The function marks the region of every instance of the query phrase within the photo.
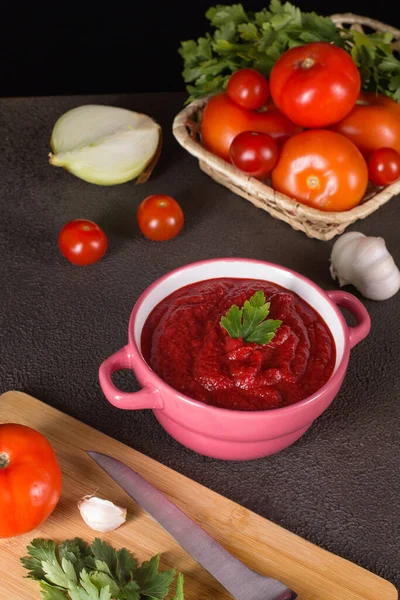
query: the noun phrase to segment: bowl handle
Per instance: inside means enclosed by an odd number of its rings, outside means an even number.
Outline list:
[[[352,348],[366,337],[370,331],[371,325],[370,317],[364,305],[353,295],[347,292],[336,290],[332,290],[327,292],[326,292],[330,299],[337,305],[346,309],[356,318],[358,322],[356,326],[348,326],[350,347]]]
[[[124,392],[118,389],[113,383],[111,377],[113,373],[121,369],[128,369],[132,370],[130,350],[128,346],[125,346],[112,355],[103,362],[99,369],[99,376],[100,384],[104,394],[109,402],[118,408],[125,409],[158,409],[163,408],[163,406],[159,390],[152,386],[146,385],[139,392]]]

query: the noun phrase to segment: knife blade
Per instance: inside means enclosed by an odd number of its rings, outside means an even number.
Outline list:
[[[157,489],[140,475],[122,462],[105,454],[87,450],[88,455],[132,498],[143,508],[203,567],[237,600],[296,600],[297,595],[283,583],[277,580],[263,576],[250,569],[230,553]]]

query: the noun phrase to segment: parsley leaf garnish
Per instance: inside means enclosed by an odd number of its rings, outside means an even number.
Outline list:
[[[173,600],[184,600],[184,587],[183,589],[184,579],[183,574],[179,572],[177,580],[175,596],[174,596]]]
[[[289,2],[283,3],[279,0],[271,0],[269,7],[257,12],[245,11],[241,4],[227,5],[218,5],[207,10],[206,16],[213,30],[196,40],[183,41],[179,50],[184,62],[183,77],[190,95],[188,101],[225,90],[231,74],[241,68],[254,68],[268,77],[275,62],[284,52],[290,48],[312,42],[322,41],[332,43],[346,50],[353,58],[360,72],[363,89],[383,93],[400,102],[400,62],[398,52],[392,48],[393,36],[387,32],[364,33],[337,26],[329,17],[321,16],[313,12],[305,13]]]
[[[39,581],[42,598],[48,600],[165,600],[175,579],[175,570],[159,572],[159,553],[140,566],[128,550],[124,548],[117,550],[97,537],[90,546],[78,537],[57,545],[53,540],[34,539],[27,548],[28,556],[21,558],[22,565],[28,570],[28,577]],[[183,585],[183,574],[178,574],[174,600],[184,600]]]
[[[224,317],[221,318],[220,324],[228,333],[231,338],[241,338],[245,341],[260,344],[267,344],[272,340],[275,335],[276,331],[283,322],[280,320],[266,319],[270,310],[270,302],[266,302],[264,292],[258,290],[250,299],[246,300],[241,310],[236,304],[232,305]]]
[[[159,572],[159,563],[160,555],[158,554],[150,559],[150,561],[143,563],[140,568],[136,570],[135,578],[139,585],[142,594],[156,600],[162,600],[165,596],[165,589],[169,589],[174,579],[175,573],[172,571]]]

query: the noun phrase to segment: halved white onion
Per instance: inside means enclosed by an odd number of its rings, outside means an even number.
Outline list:
[[[142,182],[147,179],[158,158],[161,148],[161,127],[147,115],[116,107],[101,105],[84,105],[68,111],[58,119],[53,129],[50,143],[53,151],[49,156],[50,164],[62,167],[87,182],[103,185],[114,185],[123,183],[133,179],[143,173]]]

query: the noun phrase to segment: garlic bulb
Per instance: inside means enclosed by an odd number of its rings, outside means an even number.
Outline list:
[[[117,107],[98,105],[84,105],[70,110],[61,116],[54,126],[50,142],[53,152],[49,156],[50,163],[55,166],[61,166],[83,180],[101,185],[113,185],[123,183],[142,175],[138,182],[145,181],[153,169],[161,151],[161,127],[149,116]]]
[[[367,298],[375,300],[384,300],[390,298],[400,290],[400,272],[387,248],[384,240],[379,237],[367,237],[359,232],[349,232],[341,236],[335,243],[332,250],[330,272],[333,279],[338,279],[340,286],[352,284]]]
[[[88,495],[83,497],[78,503],[78,508],[83,519],[88,526],[97,531],[104,533],[112,531],[116,529],[126,521],[127,510],[120,507],[107,500],[104,500],[97,497]]]

